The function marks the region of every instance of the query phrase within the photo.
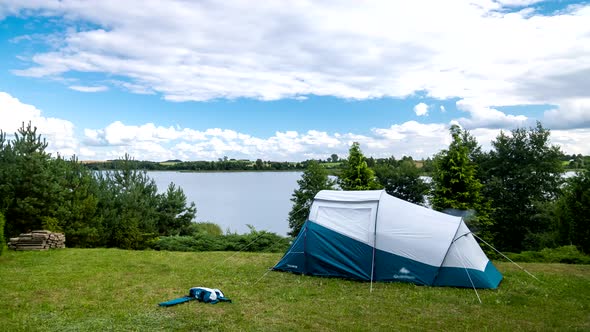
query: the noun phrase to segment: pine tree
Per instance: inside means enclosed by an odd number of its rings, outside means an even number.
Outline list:
[[[158,213],[157,209],[158,203],[157,188],[155,182],[148,177],[147,173],[136,169],[132,158],[126,154],[120,164],[120,168],[104,173],[100,173],[98,179],[100,183],[99,211],[102,222],[104,242],[106,246],[128,249],[143,249],[149,241],[158,235]]]
[[[63,199],[57,208],[56,218],[60,230],[66,234],[68,241],[68,246],[73,247],[93,247],[100,246],[100,238],[101,228],[100,221],[98,217],[98,186],[96,180],[89,169],[79,162],[75,155],[68,160],[64,159],[59,156],[51,161],[52,172],[56,174],[59,186],[63,188],[64,192]]]
[[[470,211],[475,213],[468,214],[469,218],[464,218],[471,229],[487,240],[490,239],[489,229],[491,225],[490,212],[490,203],[481,195],[482,185],[476,177],[476,164],[469,158],[470,154],[475,148],[472,141],[466,141],[464,137],[469,137],[458,125],[453,125],[450,130],[453,140],[447,150],[443,150],[434,158],[434,169],[432,175],[432,188],[430,199],[433,208],[438,211],[451,210]]]
[[[191,204],[187,205],[187,198],[182,189],[174,185],[174,183],[170,183],[165,193],[159,195],[159,200],[157,208],[158,214],[159,215],[157,224],[159,235],[167,236],[174,235],[178,235],[187,230],[196,215],[196,210],[195,203],[191,201]]]
[[[56,214],[57,208],[62,200],[64,192],[57,183],[57,177],[51,170],[51,156],[46,152],[47,142],[37,133],[37,129],[30,122],[26,125],[23,123],[16,133],[12,141],[5,141],[5,136],[0,140],[3,140],[0,161],[3,174],[0,180],[0,188],[6,221],[6,231],[8,236],[14,236],[27,231],[44,228],[47,224],[56,225]]]
[[[374,171],[368,167],[366,159],[361,150],[359,142],[354,142],[349,150],[349,156],[343,166],[344,167],[339,177],[338,184],[342,190],[366,190],[379,189],[380,187],[376,181]]]

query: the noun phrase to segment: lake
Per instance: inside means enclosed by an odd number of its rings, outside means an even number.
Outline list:
[[[186,200],[195,202],[197,209],[197,221],[210,221],[220,225],[224,233],[228,228],[231,232],[244,233],[250,232],[246,224],[254,226],[258,230],[263,230],[276,233],[285,236],[289,230],[287,218],[292,206],[290,199],[293,192],[298,187],[297,180],[301,178],[302,172],[213,172],[209,173],[173,172],[164,171],[160,172],[148,172],[148,174],[156,183],[160,192],[164,192],[171,181],[182,188],[188,199]]]
[[[294,190],[298,188],[297,181],[301,176],[303,172],[175,172],[162,171],[158,172],[148,172],[149,176],[154,179],[160,192],[164,192],[171,181],[182,188],[189,202],[195,202],[197,209],[197,221],[211,221],[221,226],[223,231],[230,230],[231,232],[244,233],[250,232],[246,224],[254,226],[258,230],[264,230],[282,235],[286,235],[289,230],[287,218],[292,206],[290,199]],[[564,177],[574,176],[575,172],[565,172]],[[430,177],[422,177],[425,181],[430,182]]]

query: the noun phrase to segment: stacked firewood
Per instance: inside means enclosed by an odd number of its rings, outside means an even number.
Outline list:
[[[65,248],[65,235],[61,233],[55,233],[45,230],[38,230],[28,233],[24,233],[15,238],[10,238],[8,245],[9,248],[15,250],[46,250],[52,248]]]

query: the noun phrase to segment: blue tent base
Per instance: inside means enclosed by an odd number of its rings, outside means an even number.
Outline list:
[[[316,276],[337,277],[362,281],[401,282],[407,282],[419,285],[442,286],[489,289],[497,288],[502,279],[502,275],[489,260],[484,271],[452,267],[436,267],[380,250],[361,242],[324,227],[311,221],[307,221],[292,245],[282,259],[274,266],[273,270]],[[373,251],[374,253],[374,271],[371,271],[372,267]]]
[[[406,280],[373,280],[374,283],[411,283],[417,286],[434,287],[443,287],[458,288],[473,289],[473,286],[464,282],[459,283],[455,282],[451,282],[447,281],[447,283],[441,282],[436,282],[433,284],[428,284]],[[310,277],[338,279],[357,282],[362,283],[369,283],[371,280],[362,280],[357,278],[349,277],[325,275],[321,275],[305,273],[301,272],[284,270],[278,269],[272,269],[273,272],[285,272],[290,273],[296,275]],[[475,288],[482,289],[490,289],[494,290],[498,288],[501,283],[502,278],[494,288],[480,287]],[[464,276],[459,279],[463,280],[469,280],[464,269],[461,269]],[[470,276],[476,281],[476,277],[470,271]],[[481,273],[481,271],[475,271]]]

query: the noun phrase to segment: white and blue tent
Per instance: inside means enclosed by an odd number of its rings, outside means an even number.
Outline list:
[[[362,191],[339,191],[323,190],[316,195],[310,210],[309,218],[285,255],[273,269],[309,275],[340,277],[368,281],[402,281],[423,285],[486,288],[496,289],[503,277],[483,252],[461,217],[444,214],[388,195],[384,190]]]

